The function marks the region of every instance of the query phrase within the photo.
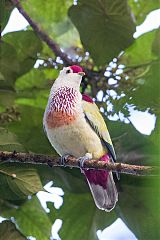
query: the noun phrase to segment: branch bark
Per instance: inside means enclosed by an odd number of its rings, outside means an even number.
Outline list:
[[[98,161],[93,159],[91,160],[86,160],[84,164],[84,169],[100,169],[127,174],[136,175],[145,175],[150,174],[155,175],[157,171],[158,172],[156,167],[150,166],[144,166],[132,165],[121,163],[109,163],[102,161]],[[27,163],[36,164],[41,164],[48,165],[51,167],[63,166],[64,167],[61,163],[60,158],[53,156],[37,154],[27,153],[7,152],[3,151],[5,152],[0,152],[0,163],[11,162]],[[80,168],[79,164],[79,160],[73,157],[74,156],[70,156],[66,159],[65,166],[65,167],[67,167],[74,168],[72,167]]]

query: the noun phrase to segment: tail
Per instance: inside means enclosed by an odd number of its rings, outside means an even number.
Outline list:
[[[96,205],[98,208],[104,210],[108,212],[112,210],[115,206],[117,201],[118,201],[118,194],[115,183],[113,179],[113,177],[112,172],[111,172],[104,170],[84,170],[84,173],[86,177],[92,194]]]

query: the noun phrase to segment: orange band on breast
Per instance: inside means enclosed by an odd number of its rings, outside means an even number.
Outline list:
[[[51,111],[53,112],[49,112],[47,115],[46,120],[48,127],[48,128],[52,129],[50,128],[57,128],[63,126],[68,125],[74,121],[75,121],[76,117],[75,115],[70,115],[66,113],[61,111],[57,112],[55,111]]]

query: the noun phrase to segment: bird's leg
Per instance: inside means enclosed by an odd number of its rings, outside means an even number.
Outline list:
[[[67,159],[70,155],[68,154],[64,154],[64,155],[60,157],[60,165],[64,166],[65,168],[65,164]]]
[[[87,153],[82,157],[78,158],[79,164],[81,170],[81,172],[84,166],[84,162],[87,160],[91,160],[92,158],[92,154],[91,153]]]

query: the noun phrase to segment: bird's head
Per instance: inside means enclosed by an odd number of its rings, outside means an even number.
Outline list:
[[[58,77],[55,82],[55,84],[61,86],[65,86],[75,88],[77,88],[75,89],[79,88],[82,78],[85,74],[83,71],[83,69],[79,66],[75,65],[71,65],[73,66],[65,67],[60,71],[60,72]]]

